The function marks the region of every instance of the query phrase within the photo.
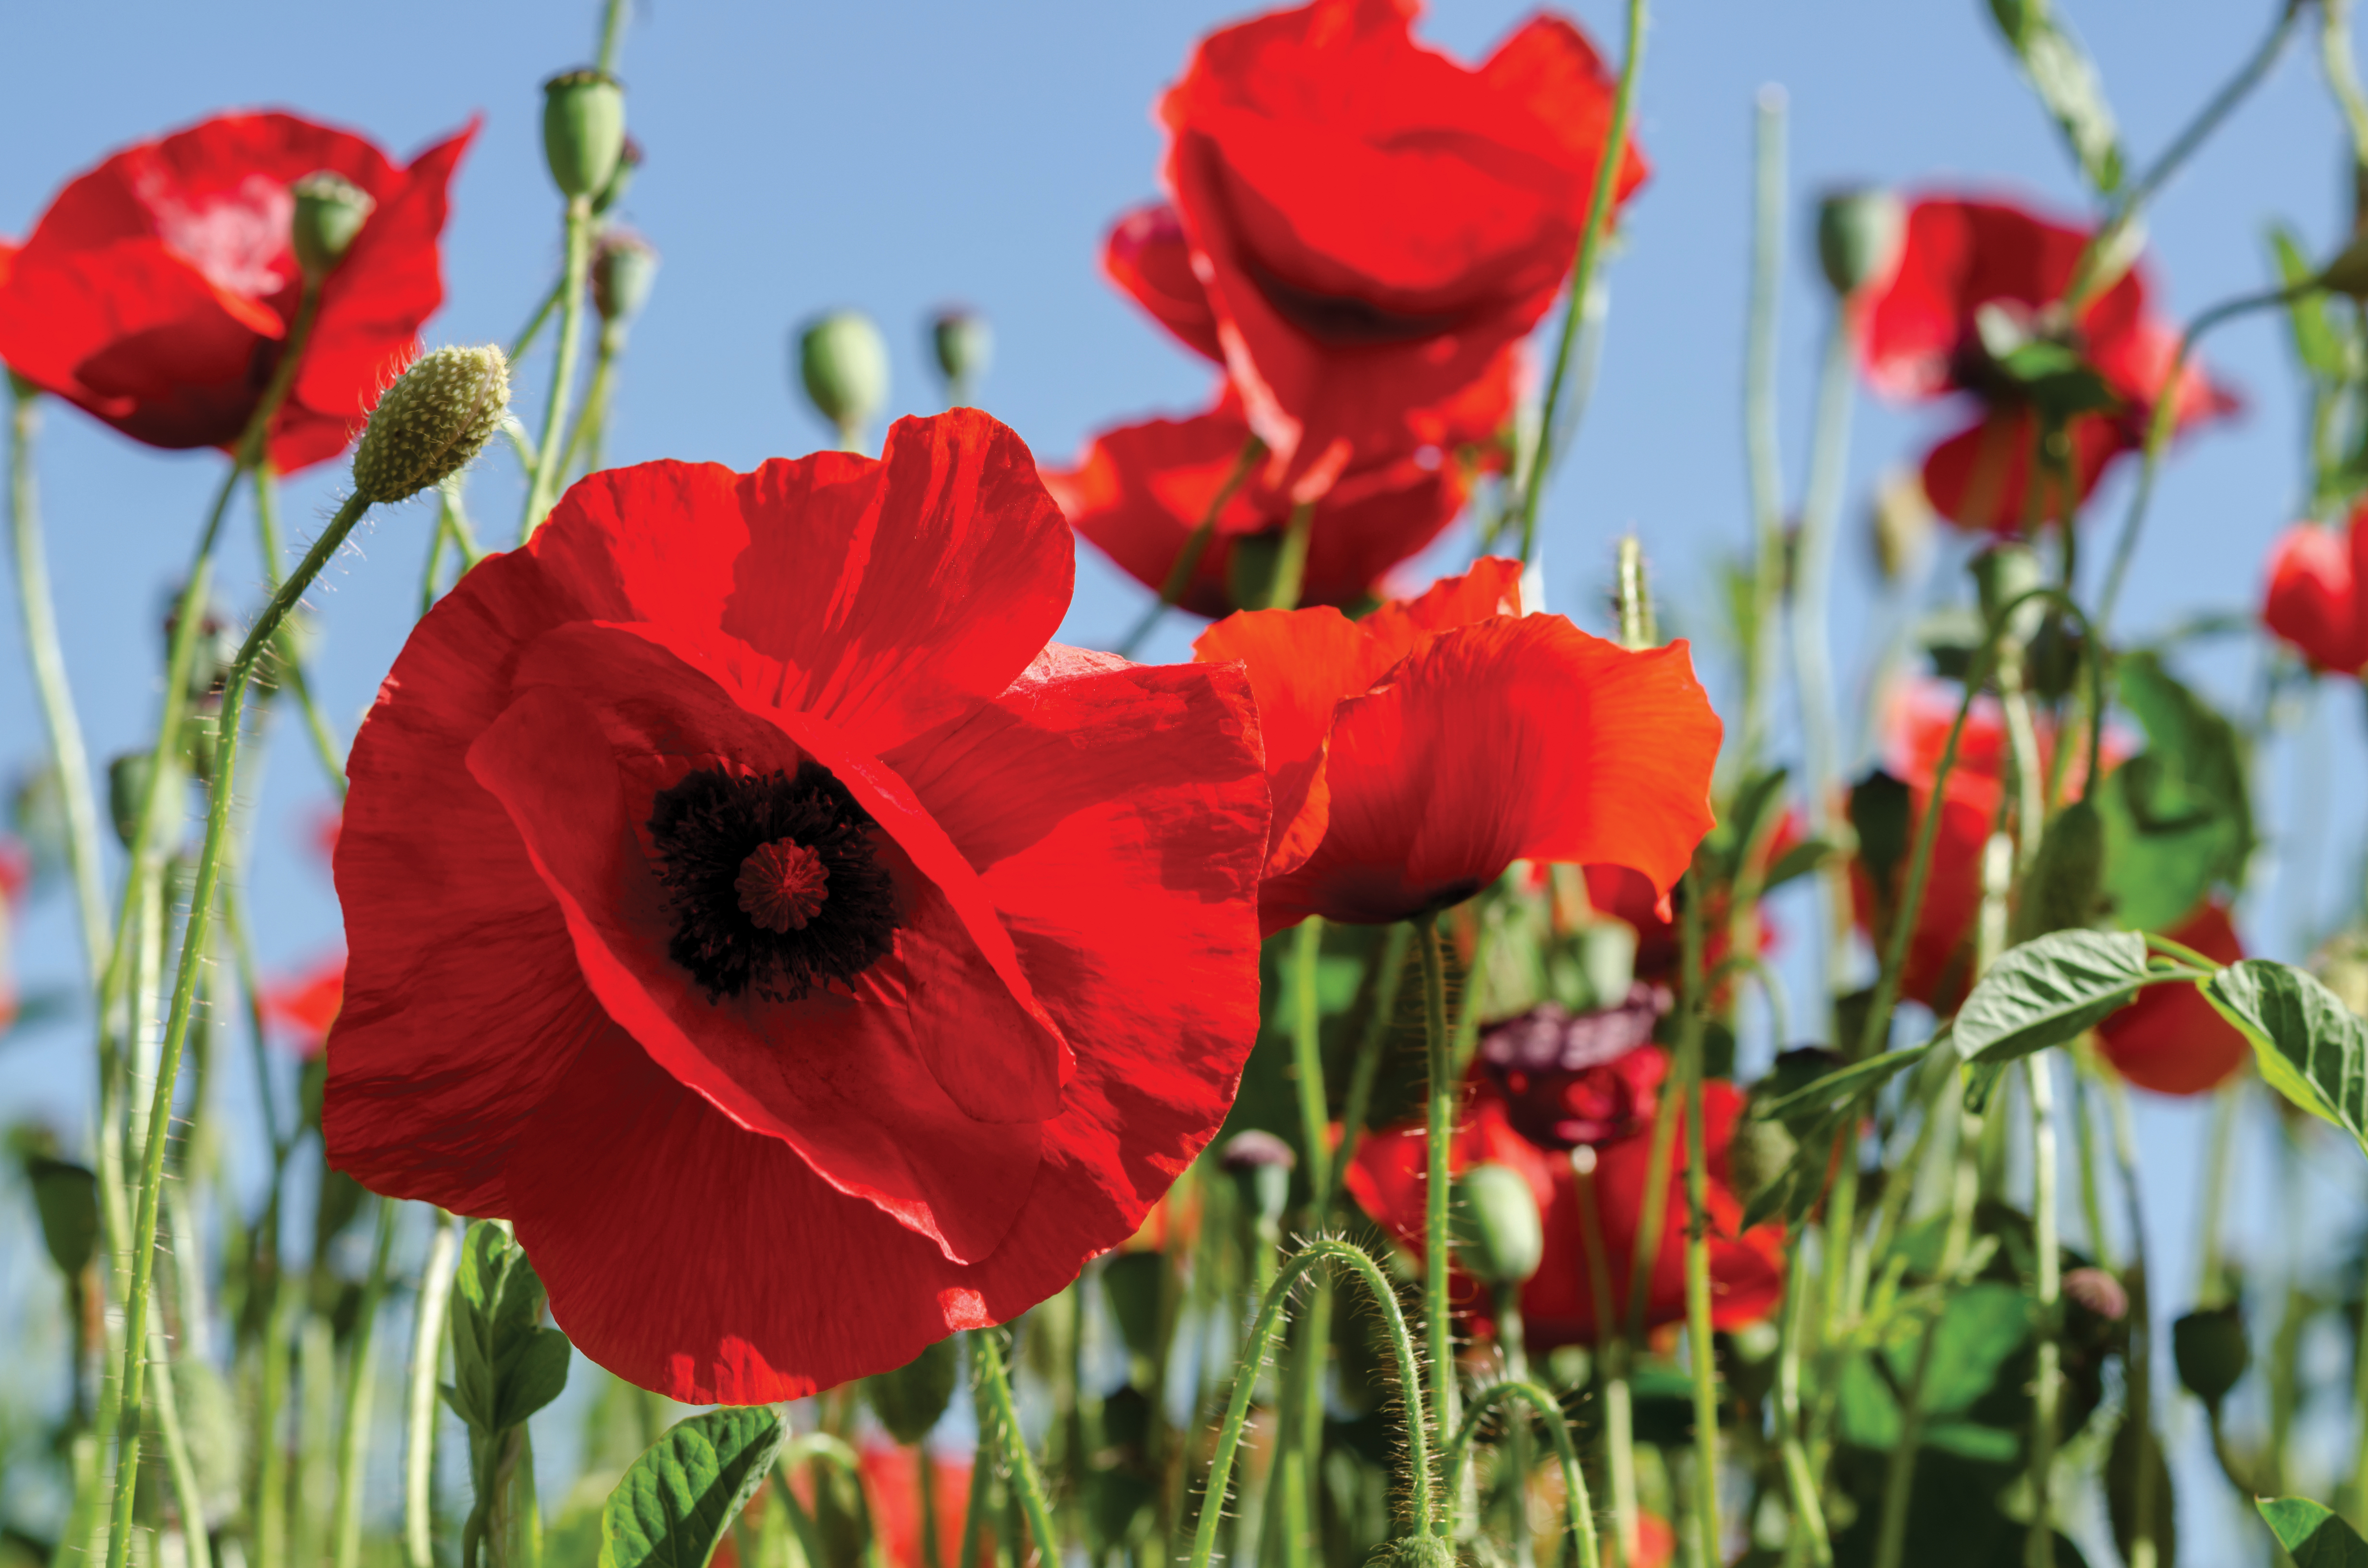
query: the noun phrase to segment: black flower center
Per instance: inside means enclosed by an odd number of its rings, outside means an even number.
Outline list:
[[[873,852],[874,821],[828,769],[809,760],[795,772],[736,778],[717,767],[694,771],[655,798],[648,825],[676,924],[667,952],[717,1001],[754,990],[769,1000],[795,1001],[831,983],[849,983],[891,950],[899,918],[894,882]]]

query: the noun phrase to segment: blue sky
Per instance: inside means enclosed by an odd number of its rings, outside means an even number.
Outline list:
[[[891,343],[895,412],[938,407],[921,333],[932,307],[966,300],[994,319],[998,354],[981,399],[1050,461],[1065,460],[1096,426],[1202,403],[1210,375],[1102,283],[1094,264],[1102,226],[1156,188],[1153,98],[1225,6],[1059,3],[705,6],[655,0],[636,6],[622,58],[632,128],[650,155],[625,210],[665,257],[623,374],[611,459],[704,458],[741,467],[820,445],[825,430],[789,389],[787,332],[815,310],[847,304],[873,313]],[[1655,558],[1679,631],[1712,624],[1711,564],[1746,538],[1740,381],[1752,101],[1767,83],[1789,93],[1793,186],[1782,325],[1787,479],[1797,491],[1810,377],[1826,311],[1807,246],[1806,195],[1838,182],[2010,191],[2078,213],[2074,173],[1991,30],[1985,4],[1826,3],[1670,6],[1650,32],[1637,123],[1655,176],[1631,209],[1597,396],[1545,503],[1545,558],[1554,604],[1599,629],[1613,537],[1633,527]],[[282,106],[362,131],[404,155],[482,111],[486,127],[455,184],[445,311],[428,327],[430,343],[508,338],[547,284],[557,258],[556,209],[538,151],[539,81],[589,56],[595,8],[586,3],[169,6],[153,1],[15,8],[0,84],[0,233],[23,234],[60,182],[120,145],[230,107]],[[151,723],[161,610],[222,466],[214,454],[154,454],[58,407],[39,454],[67,655],[96,755],[130,747]],[[2299,484],[2299,416],[2282,336],[2263,317],[2216,336],[2207,357],[2248,399],[2245,419],[2197,440],[2171,467],[2121,621],[2136,631],[2200,608],[2246,608]],[[2165,302],[2180,317],[2265,281],[2263,224],[2283,218],[2324,250],[2349,214],[2340,128],[2304,43],[2169,191],[2149,222]],[[2328,700],[2265,767],[2262,812],[2272,827],[2333,811],[2296,855],[2289,826],[2248,915],[2257,942],[2285,954],[2352,896],[2362,795],[2358,703]],[[2142,164],[2255,43],[2271,6],[2100,0],[2070,6]],[[413,506],[375,520],[317,590],[324,703],[349,733],[407,630],[430,513]],[[304,847],[323,791],[302,752],[283,745],[261,782],[254,901],[268,962],[285,970],[336,944],[335,901]],[[1861,404],[1839,585],[1846,668],[1870,601],[1863,500],[1878,471],[1912,460],[1946,415]],[[70,1127],[84,1114],[81,1032],[27,1029],[0,1048],[0,1113],[36,1109]],[[2144,1113],[2165,1243],[2179,1241],[2193,1187],[2199,1108],[2152,1105]],[[0,653],[0,774],[32,762],[41,734],[11,614]],[[1142,595],[1087,554],[1066,637],[1106,643],[1134,616]],[[1468,57],[1483,52],[1526,8],[1476,0],[1439,6],[1426,34]],[[36,905],[22,960],[35,989],[74,972],[64,900]],[[496,461],[473,482],[473,507],[497,540],[517,510],[516,470]],[[259,602],[259,573],[242,522],[222,575],[225,603],[243,613]],[[327,470],[290,486],[290,525],[301,537],[327,513],[335,479]],[[2243,693],[2250,654],[2228,649],[2194,666],[2217,691]],[[1616,8],[1587,0],[1573,10],[1616,53]],[[1725,650],[1701,647],[1705,676],[1725,690]],[[1178,619],[1154,654],[1180,655],[1188,631]]]

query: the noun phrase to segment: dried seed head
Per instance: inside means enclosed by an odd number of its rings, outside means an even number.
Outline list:
[[[364,430],[352,463],[356,492],[376,504],[401,500],[436,484],[473,460],[495,432],[508,405],[508,366],[498,346],[446,347],[420,357],[381,396]]]

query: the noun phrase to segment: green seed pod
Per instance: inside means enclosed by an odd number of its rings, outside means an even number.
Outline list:
[[[1526,1178],[1502,1165],[1480,1164],[1457,1177],[1450,1215],[1457,1255],[1467,1273],[1490,1285],[1520,1285],[1535,1274],[1543,1259],[1543,1225],[1535,1197]]]
[[[604,216],[620,203],[629,189],[636,172],[645,160],[642,144],[629,133],[624,136],[620,154],[610,177],[593,200],[592,210],[595,217]]]
[[[864,1391],[883,1426],[899,1444],[909,1446],[920,1441],[936,1426],[948,1408],[960,1378],[962,1356],[958,1342],[951,1336],[935,1342],[902,1369],[863,1380]]]
[[[2249,1366],[2251,1352],[2240,1313],[2234,1305],[2198,1310],[2180,1317],[2173,1324],[2173,1354],[2181,1384],[2215,1412],[2226,1395],[2244,1376]]]
[[[992,358],[993,337],[991,325],[984,316],[956,306],[938,312],[930,326],[930,344],[937,364],[946,381],[950,395],[958,400],[967,395],[987,370]]]
[[[543,131],[547,162],[555,185],[568,199],[591,198],[602,192],[617,171],[624,142],[624,107],[621,85],[614,76],[596,69],[586,68],[564,73],[544,82]]]
[[[2018,912],[2016,941],[2027,940],[2054,931],[2085,928],[2095,924],[2100,910],[2100,889],[2106,854],[2102,819],[2095,806],[2084,799],[2071,801],[2048,824],[2026,879],[2024,899]]]
[[[145,750],[123,753],[108,764],[108,803],[110,818],[120,843],[128,848],[137,830],[139,814],[152,772],[153,755]],[[184,787],[187,773],[178,762],[168,765],[168,772],[160,788],[169,801],[172,792]]]
[[[799,333],[796,347],[798,369],[804,391],[815,409],[838,433],[844,446],[860,446],[862,434],[885,406],[889,389],[889,360],[884,340],[871,319],[859,312],[842,309],[814,319]]]
[[[1278,1224],[1288,1201],[1296,1155],[1281,1138],[1262,1130],[1251,1129],[1235,1135],[1224,1145],[1219,1164],[1235,1179],[1247,1214],[1260,1225]]]
[[[332,171],[318,171],[295,180],[290,187],[294,201],[290,229],[291,246],[307,278],[317,282],[337,265],[375,208],[375,199],[353,182]]]
[[[70,1278],[79,1276],[95,1256],[98,1228],[96,1176],[85,1166],[46,1156],[35,1155],[25,1160],[26,1171],[39,1214],[44,1243],[58,1269]]]
[[[1827,279],[1837,295],[1846,299],[1887,278],[1896,263],[1904,233],[1905,211],[1896,196],[1880,187],[1833,192],[1820,202],[1816,237],[1818,258]]]
[[[595,307],[605,323],[619,324],[629,323],[643,309],[653,286],[659,261],[657,252],[642,237],[629,229],[615,227],[603,233],[592,260],[589,287]]]
[[[355,491],[374,504],[398,501],[436,484],[473,460],[492,437],[508,406],[508,366],[500,347],[488,346],[442,348],[421,357],[387,390],[370,416],[355,453],[352,471]]]

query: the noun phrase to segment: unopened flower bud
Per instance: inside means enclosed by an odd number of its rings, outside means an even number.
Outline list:
[[[1743,1119],[1734,1125],[1727,1152],[1731,1186],[1747,1206],[1790,1170],[1799,1151],[1797,1142],[1786,1126],[1771,1119]]]
[[[605,215],[620,203],[630,187],[634,175],[644,161],[643,150],[639,141],[628,133],[623,138],[620,152],[609,178],[593,200],[592,211],[596,217]]]
[[[375,199],[347,177],[326,170],[307,175],[292,182],[291,246],[306,278],[316,282],[336,267],[374,210]]]
[[[2173,1356],[2181,1384],[2214,1411],[2248,1369],[2251,1353],[2241,1317],[2236,1306],[2201,1309],[2180,1317],[2173,1324]]]
[[[548,166],[556,186],[568,199],[591,198],[602,192],[617,170],[624,142],[624,108],[621,85],[612,74],[586,67],[555,75],[544,84],[543,135]]]
[[[496,430],[508,404],[508,366],[498,346],[445,347],[421,357],[383,393],[370,416],[355,453],[352,471],[355,491],[374,504],[398,501],[434,485],[473,460]]]
[[[1292,1175],[1297,1160],[1292,1150],[1281,1138],[1262,1130],[1250,1129],[1236,1135],[1226,1142],[1220,1156],[1221,1166],[1235,1178],[1249,1215],[1263,1225],[1278,1222],[1287,1204]]]
[[[798,368],[804,391],[817,412],[837,429],[844,446],[859,446],[862,433],[887,403],[889,368],[886,346],[875,324],[860,312],[840,309],[815,319],[800,332],[797,346]]]
[[[142,750],[122,753],[109,763],[108,771],[109,815],[120,842],[128,848],[136,835],[140,815],[154,770],[154,754]],[[160,789],[168,791],[181,788],[182,775],[179,764],[171,765]]]
[[[2108,1323],[2120,1323],[2129,1313],[2130,1302],[2126,1290],[2112,1273],[2100,1267],[2087,1267],[2073,1269],[2065,1274],[2061,1282],[2064,1296]]]
[[[645,305],[660,260],[654,247],[634,232],[620,227],[609,229],[601,237],[592,261],[590,285],[593,302],[605,324],[630,324]]]
[[[60,1272],[71,1278],[79,1277],[96,1256],[98,1229],[96,1177],[89,1168],[42,1154],[28,1156],[24,1168],[34,1197],[45,1244]]]
[[[950,397],[958,403],[965,399],[986,371],[992,358],[993,336],[991,326],[984,316],[958,306],[939,312],[931,323],[930,344],[939,368],[947,384]]]
[[[1818,257],[1827,280],[1838,296],[1847,299],[1888,278],[1898,259],[1905,225],[1905,211],[1898,199],[1886,189],[1870,188],[1832,192],[1820,202],[1816,234]]]
[[[1489,1285],[1520,1285],[1535,1274],[1543,1259],[1543,1228],[1538,1204],[1527,1179],[1510,1167],[1495,1164],[1475,1165],[1456,1179],[1451,1215],[1457,1256],[1468,1273]]]
[[[876,1415],[897,1444],[909,1446],[919,1442],[934,1428],[949,1406],[960,1378],[962,1355],[958,1342],[950,1335],[932,1344],[902,1369],[864,1379],[864,1389]]]

